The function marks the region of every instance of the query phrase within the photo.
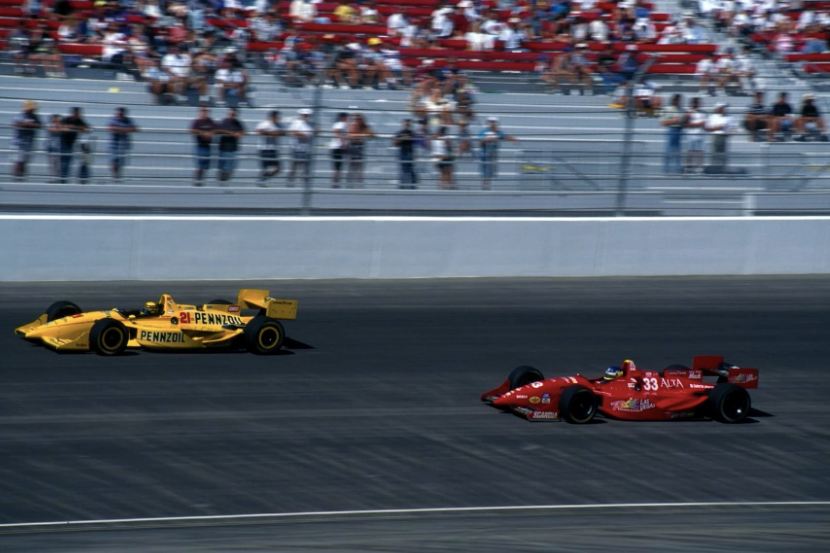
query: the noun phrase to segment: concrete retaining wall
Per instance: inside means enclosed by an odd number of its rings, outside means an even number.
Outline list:
[[[20,216],[0,215],[0,281],[49,280],[166,280],[214,279],[565,276],[798,274],[830,272],[830,217],[780,218],[574,218],[281,217]]]

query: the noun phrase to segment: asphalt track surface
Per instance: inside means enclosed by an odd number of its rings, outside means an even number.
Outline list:
[[[830,357],[830,277],[553,279],[162,283],[2,284],[0,290],[0,491],[0,524],[57,521],[358,510],[569,504],[809,501],[830,501],[827,361]],[[251,521],[217,520],[106,525],[83,528],[0,527],[0,551],[299,551],[306,552],[399,551],[826,551],[830,545],[830,508],[825,505],[701,506],[498,512],[325,515]],[[650,369],[690,360],[694,354],[723,354],[732,362],[761,369],[760,389],[751,392],[756,413],[748,424],[728,425],[705,421],[648,423],[602,422],[586,426],[526,422],[479,404],[478,394],[499,384],[514,365],[533,364],[549,374],[597,373],[627,357]],[[87,309],[136,306],[167,291],[183,303],[233,297],[241,286],[269,288],[275,296],[300,300],[299,320],[286,324],[292,347],[284,356],[259,357],[244,353],[180,354],[136,353],[112,359],[89,354],[61,355],[26,343],[10,333],[13,327],[36,318],[53,300],[70,299]]]

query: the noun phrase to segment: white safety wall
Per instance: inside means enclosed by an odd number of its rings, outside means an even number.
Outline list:
[[[830,217],[784,218],[496,218],[368,217],[267,217],[75,216],[0,215],[0,281],[166,280],[324,278],[394,278],[439,277],[798,274],[830,272]]]

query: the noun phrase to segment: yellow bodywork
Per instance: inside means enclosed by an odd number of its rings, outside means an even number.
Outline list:
[[[116,319],[125,326],[130,335],[127,347],[132,348],[165,349],[198,349],[231,346],[236,338],[244,332],[245,325],[253,319],[255,315],[243,315],[242,310],[258,310],[260,314],[272,319],[295,320],[297,313],[297,301],[271,298],[268,290],[242,289],[239,293],[236,304],[203,304],[199,306],[176,303],[169,294],[162,294],[158,302],[158,311],[152,314],[131,313],[116,309],[86,312],[49,321],[45,313],[33,321],[16,328],[14,332],[25,339],[61,352],[70,351],[89,351],[90,331],[95,322],[104,318]]]

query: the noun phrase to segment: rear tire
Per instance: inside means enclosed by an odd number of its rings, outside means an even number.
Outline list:
[[[47,322],[49,322],[65,317],[83,313],[80,307],[73,303],[68,301],[57,301],[48,307],[46,311],[47,318]]]
[[[511,390],[527,385],[531,383],[544,380],[543,374],[536,368],[529,366],[519,366],[511,372],[508,378]]]
[[[252,353],[263,355],[268,355],[277,353],[281,349],[285,336],[284,328],[278,321],[264,316],[256,316],[249,322],[246,325],[243,332],[246,348]]]
[[[730,424],[739,423],[746,419],[751,408],[751,400],[749,394],[745,389],[730,383],[719,384],[710,392],[708,401],[709,413],[712,418],[720,422]]]
[[[120,322],[113,319],[106,318],[98,320],[94,323],[90,331],[89,341],[90,349],[100,355],[107,356],[112,356],[122,354],[127,347],[129,339],[129,334],[125,326]]]
[[[597,411],[597,402],[596,397],[590,389],[580,385],[574,385],[565,389],[560,396],[559,405],[560,417],[573,424],[585,424],[591,421],[594,417]]]

